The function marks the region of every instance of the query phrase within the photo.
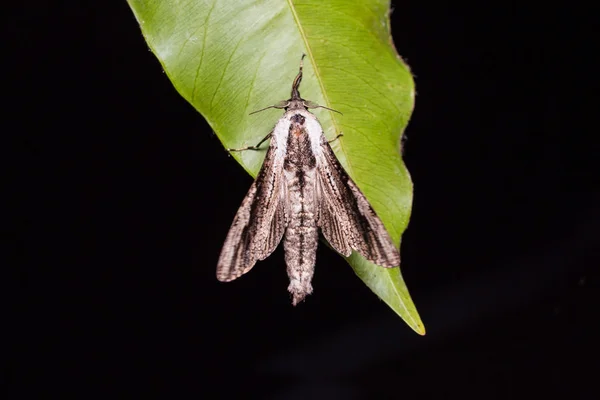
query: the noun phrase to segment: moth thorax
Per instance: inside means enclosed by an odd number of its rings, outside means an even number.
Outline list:
[[[300,114],[295,114],[290,119],[292,123],[295,123],[299,125],[304,125],[305,121],[305,117]]]

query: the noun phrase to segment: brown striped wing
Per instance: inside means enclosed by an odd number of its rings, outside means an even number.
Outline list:
[[[318,224],[325,238],[334,249],[344,256],[349,256],[352,250],[356,251],[374,264],[384,267],[394,267],[400,265],[400,255],[389,234],[364,195],[344,170],[323,135],[321,142],[321,151],[317,158],[318,179],[318,199],[319,205]]]
[[[248,272],[255,264],[257,260],[263,260],[273,252],[282,239],[286,226],[286,186],[283,176],[283,157],[277,158],[275,141],[272,140],[260,172],[248,192],[236,214],[223,246],[217,266],[217,279],[221,281],[231,281]]]

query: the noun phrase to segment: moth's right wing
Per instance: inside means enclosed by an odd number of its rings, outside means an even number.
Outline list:
[[[231,281],[246,273],[253,267],[257,260],[263,260],[273,252],[281,240],[286,228],[286,207],[287,191],[283,175],[283,155],[277,151],[277,142],[272,139],[260,172],[248,192],[235,216],[223,246],[217,266],[217,279],[221,281]]]
[[[317,156],[317,191],[319,208],[318,223],[325,238],[334,249],[344,256],[349,256],[354,249],[367,259],[377,265],[389,268],[400,265],[400,255],[389,234],[364,195],[344,170],[324,136],[321,140],[320,152]]]

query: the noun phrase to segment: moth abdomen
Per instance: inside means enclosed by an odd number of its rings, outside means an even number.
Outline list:
[[[313,218],[305,220],[305,225],[299,225],[299,219],[292,220],[286,231],[284,241],[285,259],[287,267],[287,273],[290,280],[288,290],[292,296],[293,305],[297,304],[301,301],[308,295],[312,293],[312,287],[311,282],[314,272],[314,268],[316,261],[316,252],[318,245],[318,229]]]

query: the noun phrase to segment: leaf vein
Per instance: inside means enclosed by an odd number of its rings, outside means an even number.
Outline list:
[[[196,72],[194,80],[193,89],[191,97],[191,101],[192,105],[195,101],[195,98],[197,90],[197,82],[200,74],[200,70],[202,65],[206,46],[206,42],[208,27],[208,23],[212,12],[218,0],[214,0],[213,4],[207,14],[204,24],[204,31],[202,49],[200,58]]]
[[[256,64],[257,64],[256,68],[253,75],[252,80],[250,81],[248,93],[246,100],[245,108],[246,112],[248,110],[249,102],[254,86],[260,67],[260,65],[263,59],[266,55],[266,52],[263,52],[263,53],[259,58]]]
[[[212,111],[214,100],[223,81],[228,68],[231,64],[231,61],[237,50],[245,38],[246,37],[242,36],[240,38],[234,47],[231,51],[229,57],[226,62],[223,68],[223,70],[216,87],[213,92],[213,94],[210,103],[210,108]]]

